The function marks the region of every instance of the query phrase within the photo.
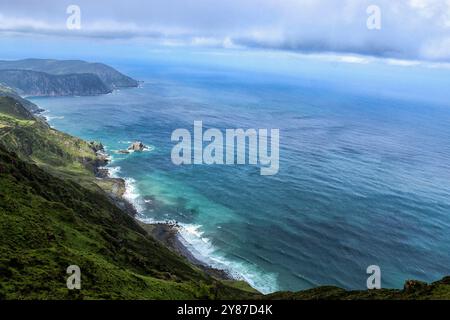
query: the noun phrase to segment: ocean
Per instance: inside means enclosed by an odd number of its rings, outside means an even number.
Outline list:
[[[382,288],[401,288],[407,278],[433,282],[450,273],[450,83],[449,70],[419,66],[396,66],[383,63],[357,64],[297,58],[267,57],[271,61],[265,69],[243,64],[216,64],[199,60],[186,65],[174,60],[119,62],[119,70],[145,82],[138,88],[122,89],[103,96],[31,98],[34,103],[47,110],[45,114],[53,127],[88,140],[100,140],[113,158],[109,166],[113,174],[127,179],[126,197],[138,208],[140,220],[151,221],[177,220],[183,227],[181,233],[186,245],[197,257],[215,267],[225,269],[265,293],[281,290],[300,290],[322,285],[334,285],[349,289],[366,289],[367,267],[374,264],[380,266]],[[261,176],[258,166],[197,165],[175,166],[170,159],[172,146],[171,133],[179,127],[192,131],[195,120],[201,120],[205,128],[280,129],[280,169],[276,176]],[[150,147],[148,151],[123,155],[115,152],[138,140]]]

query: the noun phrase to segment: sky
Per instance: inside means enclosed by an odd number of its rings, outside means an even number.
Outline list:
[[[0,40],[3,44],[3,49],[8,45],[24,49],[29,41],[41,41],[47,44],[68,44],[93,42],[143,47],[156,45],[170,47],[185,46],[199,48],[218,48],[230,50],[253,48],[309,53],[334,53],[342,55],[360,55],[390,59],[397,61],[409,61],[450,62],[450,0],[233,0],[149,0],[145,1],[129,0],[89,0],[42,0],[38,1],[10,0],[0,0]],[[68,15],[66,10],[69,5],[78,5],[81,11],[81,30],[71,30],[66,27]],[[366,11],[371,4],[380,8],[380,29],[367,29],[367,21],[371,15]]]

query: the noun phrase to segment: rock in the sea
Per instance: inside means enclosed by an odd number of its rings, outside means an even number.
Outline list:
[[[146,147],[142,142],[138,141],[134,142],[128,149],[129,150],[140,152],[144,150]]]
[[[117,153],[122,154],[128,154],[131,153],[127,150],[118,150]]]

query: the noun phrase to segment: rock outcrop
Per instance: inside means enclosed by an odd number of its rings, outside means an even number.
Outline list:
[[[100,151],[100,152],[104,152],[104,147],[102,143],[100,142],[94,141],[93,141],[89,142],[89,143],[91,147],[96,153]]]
[[[142,142],[138,141],[134,142],[128,149],[128,150],[133,151],[141,152],[145,150],[146,148],[146,147]]]

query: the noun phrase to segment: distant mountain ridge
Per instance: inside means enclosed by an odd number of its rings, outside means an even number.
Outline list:
[[[53,75],[76,74],[93,74],[99,77],[108,88],[113,89],[128,87],[138,87],[138,81],[121,73],[108,65],[101,63],[92,63],[80,60],[65,60],[43,59],[23,59],[25,60],[7,61],[0,61],[0,70],[9,69],[28,70],[48,73]]]
[[[23,60],[9,61],[0,61],[0,85],[6,86],[16,91],[21,95],[45,96],[90,95],[104,94],[119,88],[138,87],[138,82],[107,65],[100,63],[91,63],[79,60],[26,59]]]
[[[107,86],[106,86],[98,76],[94,74],[74,74],[54,75],[42,72],[27,70],[0,70],[0,82],[16,89],[18,93],[22,95],[41,96],[61,96],[84,95],[92,95],[105,94],[113,91]]]

